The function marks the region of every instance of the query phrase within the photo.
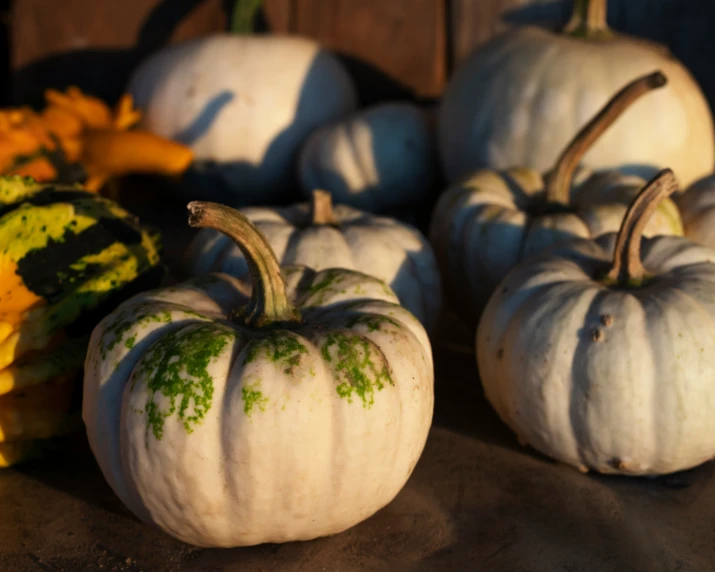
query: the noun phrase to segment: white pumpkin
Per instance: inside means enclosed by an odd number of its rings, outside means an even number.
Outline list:
[[[573,134],[597,111],[620,86],[638,76],[660,69],[669,79],[668,87],[635,105],[632,111],[592,148],[584,158],[584,165],[594,169],[628,167],[647,177],[665,165],[672,167],[680,181],[686,185],[712,171],[715,164],[715,137],[712,118],[706,99],[690,73],[661,46],[614,33],[606,26],[606,0],[576,0],[573,19],[562,34],[535,27],[518,28],[494,39],[476,51],[459,66],[446,88],[438,119],[440,154],[448,180],[452,182],[478,168],[506,169],[514,165],[523,165],[542,171],[550,167]]]
[[[143,62],[132,76],[128,89],[143,112],[142,126],[153,132],[189,145],[200,168],[208,177],[207,186],[217,186],[226,192],[225,200],[234,204],[253,204],[283,197],[292,182],[299,147],[311,132],[322,125],[338,120],[356,109],[357,97],[350,77],[336,58],[311,40],[297,37],[217,34],[165,48]],[[219,195],[212,188],[204,192]]]
[[[580,132],[562,154],[555,168],[544,177],[535,170],[515,167],[502,172],[480,170],[446,191],[440,198],[433,213],[430,235],[450,298],[458,301],[460,313],[471,326],[476,324],[483,308],[496,286],[516,264],[549,246],[568,239],[593,237],[618,230],[630,202],[646,181],[639,177],[610,171],[594,173],[583,170],[572,184],[572,177],[583,154],[632,102],[644,94],[663,85],[664,77],[657,72],[634,81],[620,91]],[[683,235],[683,228],[677,207],[669,199],[662,202],[645,230],[647,236],[659,234]]]
[[[333,194],[335,201],[372,212],[382,212],[416,205],[426,198],[436,179],[436,146],[433,141],[433,133],[426,114],[420,107],[407,103],[386,103],[362,110],[335,124],[323,127],[311,135],[301,150],[299,162],[299,178],[306,197],[316,188],[325,189]]]
[[[579,240],[556,248],[522,264],[509,273],[490,300],[479,324],[476,346],[480,376],[487,399],[522,441],[547,455],[582,470],[631,475],[658,475],[690,468],[715,457],[715,252],[681,237],[658,237],[641,241],[642,230],[658,201],[677,187],[669,169],[652,181],[631,205],[618,236],[608,233],[596,240]]]
[[[238,546],[309,539],[342,531],[365,519],[391,501],[409,477],[424,447],[431,421],[433,404],[433,361],[425,330],[382,281],[353,271],[333,269],[318,272],[302,267],[283,267],[283,274],[265,239],[244,217],[227,207],[210,203],[191,203],[191,225],[219,228],[239,241],[249,262],[254,289],[226,274],[215,274],[169,288],[140,294],[111,313],[94,329],[85,366],[83,414],[92,451],[112,489],[135,515],[183,541],[199,546]]]
[[[414,314],[429,330],[434,324],[439,313],[442,295],[439,271],[430,244],[415,228],[390,218],[376,216],[342,205],[332,206],[330,193],[314,190],[312,202],[279,208],[246,207],[241,211],[265,236],[281,264],[307,266],[316,270],[337,267],[354,270],[377,277],[390,285],[404,307]],[[193,240],[187,252],[186,265],[190,275],[199,276],[213,272],[222,272],[241,278],[246,276],[248,267],[239,247],[232,239],[214,229],[202,229]]]
[[[680,210],[684,225],[686,236],[696,242],[715,249],[715,175],[711,175],[698,181],[692,185],[683,193],[676,197],[676,203]]]

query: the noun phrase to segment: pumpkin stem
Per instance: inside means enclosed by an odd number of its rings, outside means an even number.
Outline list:
[[[661,201],[670,195],[678,188],[678,183],[671,169],[664,169],[657,174],[638,194],[631,203],[625,216],[617,236],[612,265],[607,275],[607,281],[625,286],[636,286],[641,284],[646,276],[646,272],[641,260],[640,251],[641,241],[644,228]]]
[[[589,39],[605,39],[611,37],[612,33],[607,24],[607,0],[574,0],[574,5],[571,17],[564,29],[564,33],[577,37]]]
[[[263,0],[235,0],[233,7],[231,18],[231,24],[230,29],[232,33],[239,34],[249,34],[254,32],[254,22],[259,10],[263,4]]]
[[[313,226],[337,224],[333,211],[332,204],[332,197],[329,192],[322,190],[314,190],[312,194],[311,211],[311,221]]]
[[[248,326],[260,328],[278,322],[300,322],[300,314],[288,300],[284,283],[281,275],[279,263],[266,239],[254,225],[241,212],[226,206],[209,202],[194,201],[188,204],[190,227],[212,228],[221,232],[235,241],[245,258],[251,275],[252,287],[251,299],[247,307],[237,314]]]
[[[623,113],[629,107],[644,94],[664,86],[667,82],[666,76],[659,70],[648,75],[637,78],[625,86],[609,100],[603,108],[580,130],[561,154],[555,166],[546,176],[546,197],[547,203],[568,206],[572,179],[575,171],[585,154],[601,136]]]

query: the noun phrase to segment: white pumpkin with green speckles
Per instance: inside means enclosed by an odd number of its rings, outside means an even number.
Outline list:
[[[316,270],[337,267],[360,271],[385,281],[397,295],[401,304],[410,311],[430,330],[438,316],[442,298],[440,276],[431,246],[418,230],[406,224],[387,217],[376,216],[344,205],[332,205],[330,193],[314,190],[312,202],[277,208],[250,207],[240,210],[264,235],[281,263],[305,265]],[[248,268],[240,249],[232,239],[213,229],[201,229],[192,242],[186,255],[186,266],[190,275],[199,276],[214,272],[223,272],[242,279],[247,274]]]
[[[519,265],[502,281],[487,305],[479,325],[476,345],[480,377],[487,399],[524,444],[529,444],[546,455],[583,470],[632,475],[657,475],[691,468],[715,457],[715,252],[681,237],[655,237],[641,241],[642,230],[657,201],[676,187],[668,172],[649,185],[634,202],[617,237],[611,233],[594,240],[577,240]]]
[[[309,539],[342,531],[366,518],[390,502],[407,481],[423,449],[431,421],[433,404],[433,364],[429,341],[419,321],[399,304],[393,292],[381,281],[353,271],[337,269],[315,271],[302,267],[284,267],[281,280],[276,260],[262,237],[236,212],[230,216],[231,233],[241,241],[256,283],[252,293],[249,284],[220,273],[134,297],[103,320],[93,333],[86,364],[83,409],[90,445],[110,486],[135,515],[183,541],[200,546],[238,546]],[[226,229],[226,219],[214,216],[231,210],[206,203],[194,204],[193,224]]]
[[[459,301],[460,310],[470,324],[476,325],[482,310],[495,287],[515,265],[548,247],[567,240],[595,237],[618,229],[629,203],[645,182],[641,177],[610,171],[591,173],[584,168],[572,179],[582,155],[621,114],[625,108],[646,92],[664,85],[665,79],[660,73],[655,73],[634,81],[618,93],[573,140],[562,154],[554,169],[544,176],[532,169],[515,167],[502,172],[487,170],[478,171],[445,192],[440,198],[433,213],[430,230],[430,238],[442,270],[445,287],[451,298]],[[646,229],[646,235],[683,235],[683,227],[677,207],[669,198],[661,203]]]

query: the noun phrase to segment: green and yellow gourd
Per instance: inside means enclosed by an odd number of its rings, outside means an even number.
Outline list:
[[[32,179],[17,177],[0,177],[0,467],[16,463],[42,446],[40,441],[69,431],[80,422],[72,416],[79,393],[74,389],[82,369],[90,331],[101,318],[122,300],[142,289],[156,285],[161,277],[158,237],[140,226],[134,217],[114,203],[80,188],[38,184]]]

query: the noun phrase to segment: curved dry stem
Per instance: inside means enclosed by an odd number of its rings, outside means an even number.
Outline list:
[[[564,28],[564,33],[579,37],[590,39],[603,39],[612,35],[607,23],[607,0],[575,0],[571,18]]]
[[[641,259],[640,252],[641,241],[644,228],[661,201],[668,197],[678,188],[678,183],[671,169],[664,169],[657,174],[639,193],[630,205],[620,228],[617,238],[612,265],[607,277],[608,281],[625,286],[639,285],[647,275]]]
[[[666,85],[667,79],[663,72],[657,71],[650,74],[637,78],[625,86],[609,100],[607,104],[581,129],[562,153],[553,169],[546,176],[546,198],[548,203],[568,206],[571,182],[575,171],[585,154],[601,136],[623,113],[630,106],[643,95]]]
[[[243,214],[234,209],[216,203],[195,201],[188,204],[190,227],[212,228],[221,232],[235,241],[245,258],[251,275],[252,287],[251,299],[247,307],[239,313],[243,321],[251,327],[263,327],[276,322],[291,322],[300,321],[299,313],[288,300],[278,261],[265,237],[258,230]]]
[[[332,197],[329,192],[322,190],[314,190],[312,194],[311,211],[311,225],[327,225],[336,224],[336,220],[333,212]]]

